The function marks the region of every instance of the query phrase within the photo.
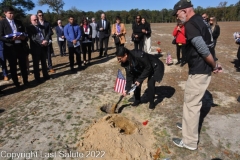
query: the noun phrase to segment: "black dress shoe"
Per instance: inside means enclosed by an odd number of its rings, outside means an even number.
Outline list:
[[[108,57],[108,54],[106,53],[105,52],[104,57]]]
[[[139,100],[135,100],[133,104],[130,106],[136,107],[142,102]]]
[[[149,110],[154,110],[155,108],[155,104],[154,103],[150,103],[149,106]]]

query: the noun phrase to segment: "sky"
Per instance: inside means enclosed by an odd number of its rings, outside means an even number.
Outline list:
[[[179,1],[177,0],[145,0],[147,1],[141,0],[120,0],[116,1],[108,0],[64,0],[65,4],[63,8],[63,10],[68,10],[72,8],[73,6],[80,10],[87,12],[88,11],[92,11],[94,12],[100,10],[106,11],[111,10],[124,10],[128,11],[132,9],[137,9],[141,10],[142,9],[157,10],[161,10],[164,8],[169,9],[173,9],[173,6]],[[192,0],[192,5],[193,3],[194,7],[200,6],[204,8],[210,7],[214,7],[218,6],[220,2],[228,1],[227,6],[232,5],[230,4],[235,4],[239,1],[237,0]],[[35,3],[35,7],[32,11],[27,11],[27,13],[32,14],[36,14],[37,10],[41,9],[44,13],[45,12],[50,8],[46,5],[42,6],[38,6],[37,4],[37,0],[31,0]]]

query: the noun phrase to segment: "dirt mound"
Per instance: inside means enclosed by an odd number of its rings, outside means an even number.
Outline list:
[[[78,151],[82,152],[87,151],[103,151],[106,153],[101,157],[106,160],[111,159],[129,159],[127,160],[133,159],[146,160],[151,159],[151,150],[154,140],[152,136],[150,136],[150,132],[147,127],[143,128],[141,124],[134,122],[130,120],[125,117],[118,115],[107,115],[94,124],[90,127],[88,129],[81,138],[82,140],[77,144],[78,148]],[[91,158],[94,159],[94,157]]]

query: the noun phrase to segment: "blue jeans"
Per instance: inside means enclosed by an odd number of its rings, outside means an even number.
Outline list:
[[[6,64],[6,60],[3,54],[3,51],[0,51],[0,62],[2,66],[2,68],[3,76],[7,76],[7,69]]]

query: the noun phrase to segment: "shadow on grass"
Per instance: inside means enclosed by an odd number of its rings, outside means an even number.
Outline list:
[[[175,91],[175,89],[173,87],[169,86],[158,86],[156,87],[155,88],[155,95],[158,95],[156,96],[155,97],[155,105],[157,105],[157,104],[162,102],[165,98],[170,98],[174,95]],[[148,103],[148,90],[147,88],[141,98],[142,103]]]
[[[210,111],[211,109],[211,107],[215,107],[217,105],[213,103],[213,97],[211,93],[207,90],[206,91],[203,97],[202,102],[202,106],[200,110],[199,126],[198,131],[200,136],[200,134],[201,130],[203,122],[204,122],[204,119]]]
[[[237,59],[235,59],[230,63],[234,64],[235,69],[236,67],[236,72],[240,72],[240,61]]]

